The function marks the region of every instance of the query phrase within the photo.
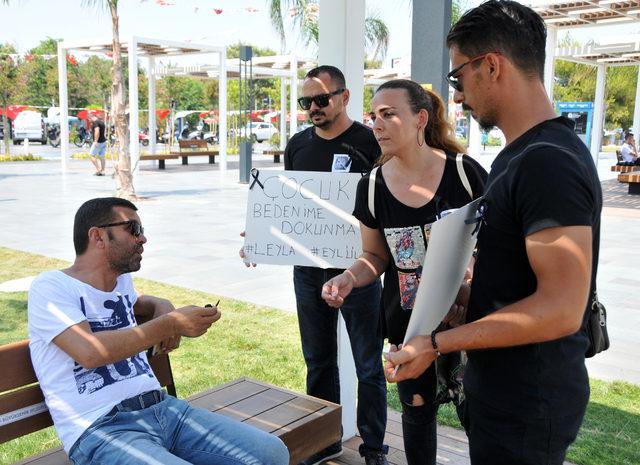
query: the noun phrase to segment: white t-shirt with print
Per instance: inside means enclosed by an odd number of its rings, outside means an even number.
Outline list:
[[[32,362],[58,435],[67,453],[83,432],[97,419],[109,411],[122,400],[150,390],[161,389],[144,352],[115,363],[91,369],[85,369],[52,342],[55,337],[71,326],[87,320],[93,332],[126,328],[136,325],[133,308],[137,298],[130,274],[121,275],[112,291],[104,292],[71,277],[61,271],[51,271],[40,274],[32,283],[28,298],[28,328]]]
[[[622,146],[621,149],[621,154],[624,162],[635,162],[636,158],[635,151],[633,147],[625,142]]]

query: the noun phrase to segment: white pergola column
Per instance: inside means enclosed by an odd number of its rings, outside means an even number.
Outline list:
[[[60,112],[59,116],[60,126],[61,169],[64,173],[67,169],[70,151],[69,148],[68,103],[68,82],[66,62],[66,55],[67,49],[62,47],[62,43],[58,42],[58,69],[59,91],[59,104]]]
[[[155,65],[155,58],[151,55],[148,59],[148,114],[149,140],[149,153],[152,155],[156,154],[156,88]]]
[[[597,167],[599,159],[599,153],[601,149],[605,107],[604,109],[605,100],[606,65],[602,64],[597,64],[597,70],[596,89],[594,107],[594,112],[591,139],[591,144],[590,151]]]
[[[287,80],[283,75],[280,79],[280,140],[279,149],[284,151],[286,143],[286,90]]]
[[[132,175],[137,175],[139,171],[138,163],[139,159],[139,144],[138,140],[139,126],[138,82],[137,65],[137,41],[135,37],[131,37],[128,46],[128,55],[129,87],[128,91],[129,101],[129,121],[130,143],[130,156]]]
[[[469,141],[468,148],[468,154],[474,157],[480,155],[482,152],[481,134],[480,127],[477,121],[472,117],[470,117],[468,140]]]
[[[553,103],[554,72],[555,68],[555,55],[557,36],[557,29],[547,25],[546,54],[544,73],[544,85],[549,98]]]
[[[365,0],[321,0],[319,20],[319,65],[334,65],[343,71],[350,94],[350,100],[347,111],[351,119],[362,122],[363,108],[364,74],[364,40]],[[338,335],[338,360],[340,371],[340,379],[343,431],[343,441],[356,435],[356,395],[357,379],[348,336],[343,319],[340,316]]]
[[[638,139],[640,132],[640,65],[638,68],[638,80],[636,86],[636,90],[634,110],[633,117],[633,133],[637,144]]]
[[[227,167],[227,92],[226,47],[223,47],[219,54],[219,71],[220,69],[219,78],[219,118],[218,125],[219,145],[220,167],[221,174],[225,174]]]
[[[290,114],[289,137],[293,137],[295,135],[297,128],[297,89],[298,84],[297,73],[297,59],[295,55],[292,55],[290,65],[291,72],[290,89]]]

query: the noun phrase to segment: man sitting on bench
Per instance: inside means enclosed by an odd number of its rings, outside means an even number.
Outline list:
[[[623,162],[627,165],[636,165],[640,164],[640,160],[637,153],[634,142],[634,136],[630,133],[625,133],[625,141],[621,148],[621,153]]]
[[[287,449],[280,439],[248,425],[202,409],[196,408],[161,391],[159,383],[149,365],[145,351],[149,346],[167,352],[177,347],[182,336],[199,337],[221,316],[216,307],[206,308],[191,305],[177,309],[167,300],[147,295],[137,296],[130,273],[139,270],[146,238],[135,206],[129,201],[116,198],[97,198],[85,202],[76,213],[74,227],[75,262],[68,269],[45,272],[34,280],[28,296],[28,324],[32,362],[57,432],[70,459],[76,464],[188,464],[287,465],[289,456]],[[153,318],[138,327],[133,313]]]

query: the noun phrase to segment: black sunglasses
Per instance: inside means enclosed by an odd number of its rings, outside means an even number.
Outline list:
[[[488,52],[472,58],[466,62],[457,67],[451,71],[446,75],[446,79],[449,85],[458,92],[462,92],[463,88],[462,84],[459,79],[459,74],[464,67],[469,64],[481,59],[485,58],[488,54],[493,53],[500,53],[498,52]]]
[[[124,221],[112,223],[101,225],[95,226],[98,228],[103,228],[116,226],[123,225],[127,225],[127,229],[133,236],[138,237],[144,233],[144,229],[142,225],[136,220],[127,220],[129,221]]]
[[[318,107],[323,108],[327,106],[331,97],[339,94],[344,92],[345,88],[340,88],[330,93],[320,94],[314,96],[306,97],[301,97],[297,99],[298,103],[303,110],[309,110],[313,101]]]

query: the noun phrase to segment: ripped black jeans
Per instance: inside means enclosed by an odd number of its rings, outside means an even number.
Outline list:
[[[437,448],[437,425],[436,421],[438,405],[435,401],[437,386],[435,364],[432,364],[421,376],[415,379],[398,382],[398,392],[402,407],[402,423],[405,452],[408,465],[435,465]],[[423,405],[414,406],[413,401],[416,394],[422,398]]]

